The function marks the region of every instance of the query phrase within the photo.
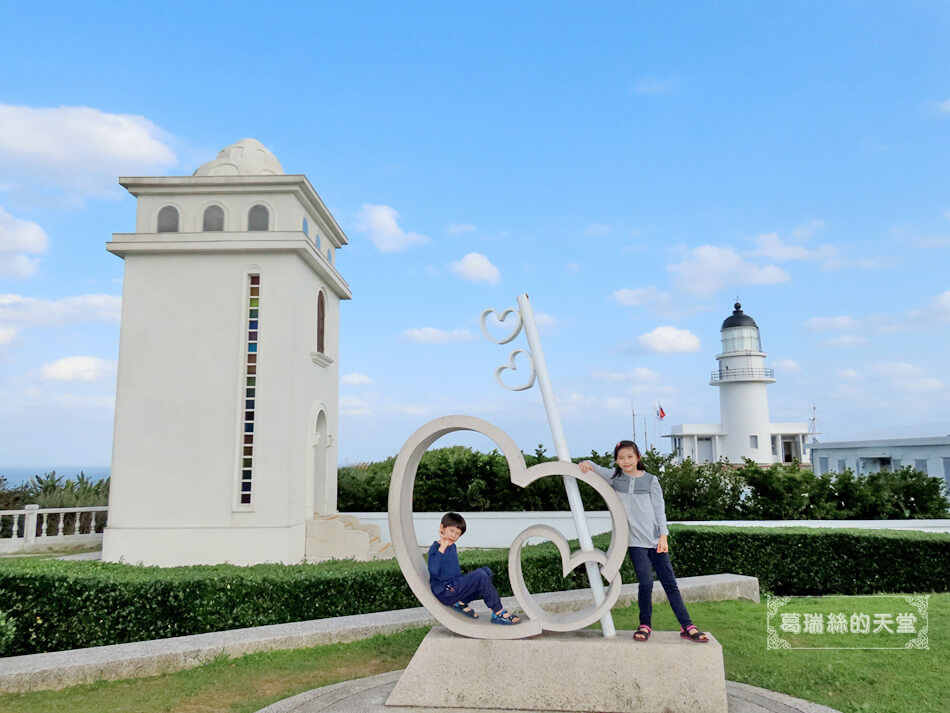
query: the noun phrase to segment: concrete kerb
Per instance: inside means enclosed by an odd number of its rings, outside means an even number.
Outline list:
[[[409,609],[249,628],[149,641],[12,657],[0,659],[0,692],[5,693],[58,689],[99,680],[114,680],[155,675],[203,665],[222,654],[234,657],[256,652],[305,648],[331,643],[348,642],[437,623],[423,607]],[[686,601],[714,601],[736,599],[759,601],[759,587],[757,578],[730,574],[678,578],[679,587]],[[591,599],[590,589],[534,595],[538,602],[551,612],[565,612],[587,604]],[[637,598],[637,583],[624,585],[617,606],[627,606]],[[653,602],[666,601],[662,587],[654,586]],[[517,608],[514,597],[503,598],[505,607]]]

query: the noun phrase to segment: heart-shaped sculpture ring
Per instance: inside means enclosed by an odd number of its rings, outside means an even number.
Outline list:
[[[584,627],[606,614],[619,597],[621,583],[619,573],[625,555],[628,538],[628,523],[621,503],[610,485],[597,475],[583,473],[575,463],[557,461],[541,463],[526,469],[522,453],[510,436],[494,425],[475,417],[458,415],[438,418],[424,425],[411,435],[396,458],[392,475],[388,501],[390,533],[397,560],[410,588],[421,603],[438,622],[455,633],[473,638],[496,639],[514,639],[536,635],[543,629],[565,631]],[[556,475],[573,477],[590,485],[604,498],[612,519],[612,538],[606,554],[598,550],[576,552],[571,555],[565,538],[555,530],[543,525],[530,527],[519,534],[509,555],[509,575],[515,597],[526,616],[517,626],[494,626],[486,620],[472,620],[441,603],[430,589],[427,566],[418,545],[412,514],[412,499],[416,472],[424,452],[438,439],[455,431],[474,431],[487,436],[498,446],[508,463],[511,483],[523,488],[539,478]],[[602,565],[601,572],[610,582],[606,598],[600,605],[567,615],[550,614],[535,603],[524,582],[519,553],[525,540],[533,536],[542,536],[552,541],[561,553],[562,569],[565,573],[590,560]]]
[[[481,329],[486,338],[495,343],[501,345],[509,343],[516,338],[521,331],[523,324],[520,312],[517,309],[511,308],[505,310],[500,314],[495,310],[490,308],[483,311],[480,318]],[[508,336],[501,340],[496,339],[489,331],[485,320],[490,313],[494,315],[499,324],[504,324],[508,316],[512,314],[516,315],[516,321],[514,325],[513,330]]]
[[[497,367],[495,374],[495,382],[502,388],[513,391],[523,391],[529,389],[535,384],[536,374],[532,356],[528,350],[518,349],[511,352],[509,359],[508,364]],[[530,369],[530,375],[529,379],[525,384],[515,387],[505,384],[502,378],[502,373],[506,370],[517,371],[516,358],[518,354],[523,354],[527,356]]]

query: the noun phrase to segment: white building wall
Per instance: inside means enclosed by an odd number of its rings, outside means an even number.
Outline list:
[[[300,562],[304,554],[304,520],[313,514],[315,499],[335,512],[336,445],[314,444],[311,437],[318,413],[323,411],[328,435],[337,433],[339,299],[295,253],[240,253],[128,255],[126,259],[110,504],[112,517],[104,539],[104,559],[163,565],[218,562]],[[261,289],[252,507],[239,506],[237,495],[243,416],[247,278],[250,268],[261,273]],[[328,366],[315,364],[317,294],[322,287],[326,298],[325,351],[332,361]],[[314,446],[325,449],[322,493],[314,493],[313,477]]]
[[[857,474],[863,475],[880,470],[879,463],[882,459],[890,459],[892,470],[923,465],[929,475],[941,478],[950,486],[950,437],[919,439],[923,442],[901,444],[885,440],[875,441],[835,442],[810,444],[813,468],[818,475],[830,472],[840,472],[839,461],[844,461],[845,468],[849,468]],[[891,439],[898,442],[903,439]]]

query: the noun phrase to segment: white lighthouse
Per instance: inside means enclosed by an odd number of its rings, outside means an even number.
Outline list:
[[[106,249],[125,260],[111,479],[109,523],[104,535],[103,560],[160,565],[279,562],[292,563],[335,556],[371,557],[377,532],[336,514],[340,302],[352,296],[336,265],[336,252],[349,241],[305,176],[285,174],[277,158],[258,141],[247,138],[225,149],[191,176],[121,178],[119,182],[138,199],[135,233],[114,234]]]
[[[735,302],[733,313],[724,320],[721,327],[722,351],[716,355],[719,368],[711,373],[709,384],[720,390],[720,424],[682,424],[671,427],[673,453],[680,458],[689,458],[699,462],[714,461],[724,458],[730,463],[738,465],[749,459],[761,464],[784,463],[806,460],[805,438],[808,433],[808,423],[771,423],[768,406],[767,386],[775,381],[773,370],[765,366],[766,354],[763,350],[758,326],[752,317],[743,313],[740,302]]]

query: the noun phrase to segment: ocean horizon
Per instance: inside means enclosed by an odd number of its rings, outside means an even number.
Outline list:
[[[55,471],[57,476],[61,476],[65,479],[73,479],[82,472],[89,478],[93,480],[99,480],[110,476],[110,465],[79,466],[69,465],[51,465],[49,466],[0,466],[0,475],[6,478],[7,487],[15,487],[29,481],[35,475],[43,475]]]

